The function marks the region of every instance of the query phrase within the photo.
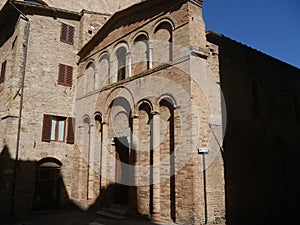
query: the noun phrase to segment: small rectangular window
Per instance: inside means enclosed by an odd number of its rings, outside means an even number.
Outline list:
[[[75,28],[72,26],[62,23],[61,26],[61,34],[60,38],[61,42],[62,42],[72,45],[74,44],[74,36]]]
[[[71,66],[66,65],[62,64],[59,64],[58,80],[58,84],[60,85],[69,86],[67,87],[72,87],[73,70],[73,67]]]
[[[75,118],[68,117],[64,117],[48,115],[45,114],[44,117],[43,122],[42,141],[47,142],[54,141],[61,142],[65,142],[65,141],[69,144],[74,144],[74,136],[75,138],[74,132]]]
[[[6,59],[2,64],[1,67],[0,82],[0,84],[4,82],[5,78],[6,68],[6,61],[7,63]]]
[[[52,118],[51,135],[51,141],[59,141],[63,142],[64,141],[65,133],[66,118],[62,117],[57,117],[53,116]]]

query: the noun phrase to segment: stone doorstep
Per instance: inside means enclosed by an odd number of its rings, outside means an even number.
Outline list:
[[[110,207],[103,208],[103,209],[97,212],[96,213],[96,214],[111,218],[116,219],[123,219],[127,218],[126,215],[127,209],[128,211],[128,206],[125,205],[111,204]]]

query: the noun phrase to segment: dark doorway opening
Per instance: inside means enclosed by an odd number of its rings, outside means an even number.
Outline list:
[[[60,171],[61,163],[55,162],[52,160],[38,163],[36,170],[35,190],[34,195],[33,206],[33,210],[37,211],[57,209],[59,205],[60,201],[61,193],[61,178]]]
[[[129,188],[128,184],[129,180],[129,145],[127,137],[119,137],[114,139],[116,152],[116,180],[114,198],[114,203],[119,204],[128,204]]]

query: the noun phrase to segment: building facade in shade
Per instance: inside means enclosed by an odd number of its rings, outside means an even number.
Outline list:
[[[298,207],[296,199],[298,186],[294,178],[298,174],[297,159],[299,109],[299,69],[293,67],[223,36],[206,30],[202,15],[202,0],[105,1],[91,0],[82,2],[45,0],[41,1],[7,1],[0,12],[0,62],[1,66],[0,87],[0,221],[12,217],[25,217],[33,212],[68,207],[71,203],[81,209],[98,211],[122,207],[128,216],[142,216],[167,223],[188,224],[255,224],[258,219],[262,223],[285,224],[287,218],[294,221]]]

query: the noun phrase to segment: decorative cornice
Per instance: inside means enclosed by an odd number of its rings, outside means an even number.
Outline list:
[[[190,2],[194,2],[193,3],[198,5],[202,7],[203,5],[203,0],[189,0]]]

